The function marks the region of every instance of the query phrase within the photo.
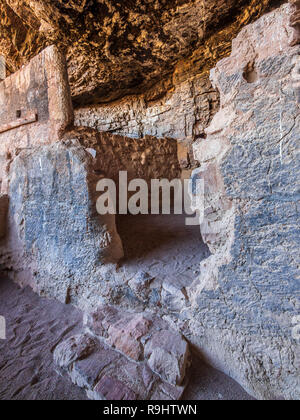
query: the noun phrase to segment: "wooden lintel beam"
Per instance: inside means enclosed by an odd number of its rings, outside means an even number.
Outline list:
[[[36,113],[31,112],[24,118],[20,118],[7,124],[0,125],[0,134],[4,133],[11,130],[15,129],[24,125],[27,125],[36,122],[38,119],[38,117]]]

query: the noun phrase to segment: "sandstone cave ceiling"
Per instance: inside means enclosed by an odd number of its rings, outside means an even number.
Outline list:
[[[70,81],[73,99],[76,104],[102,103],[111,101],[127,95],[144,91],[159,82],[162,90],[170,88],[170,78],[175,66],[183,60],[189,59],[194,70],[199,73],[206,72],[215,65],[218,60],[230,53],[231,42],[243,26],[254,20],[267,11],[281,4],[284,0],[69,0],[0,0],[0,54],[6,58],[8,72],[14,72],[46,46],[54,43],[63,48],[67,55]]]

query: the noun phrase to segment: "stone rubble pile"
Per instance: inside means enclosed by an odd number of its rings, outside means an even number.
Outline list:
[[[54,352],[54,360],[61,374],[67,372],[74,384],[86,389],[89,398],[97,400],[179,400],[182,396],[188,381],[188,371],[191,361],[191,356],[187,342],[180,334],[170,329],[167,323],[149,313],[129,313],[105,304],[93,313],[85,316],[85,331],[80,335],[74,336],[59,344]]]

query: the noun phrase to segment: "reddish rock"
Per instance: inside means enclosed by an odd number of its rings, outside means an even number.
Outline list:
[[[95,335],[99,337],[105,337],[107,334],[107,330],[110,325],[115,322],[119,321],[119,315],[118,310],[111,306],[102,306],[98,308],[94,313],[86,314],[84,322],[87,328]]]
[[[107,348],[102,348],[100,347],[92,354],[86,358],[76,361],[73,366],[71,374],[72,381],[80,387],[86,388],[94,386],[99,378],[102,371],[109,365],[115,362],[121,356],[117,353]]]
[[[87,334],[70,338],[59,345],[54,354],[55,362],[61,367],[69,367],[68,372],[73,383],[87,390],[87,394],[90,399],[99,400],[105,399],[112,400],[177,400],[181,397],[188,381],[184,380],[182,387],[176,384],[179,374],[184,375],[182,362],[188,357],[184,350],[187,344],[176,331],[158,330],[163,324],[167,329],[167,324],[157,318],[150,320],[141,314],[131,314],[105,305],[97,311],[97,317],[90,316],[86,320],[86,324],[96,319],[101,325],[99,330],[104,335],[92,340],[94,346],[88,346],[91,337]],[[144,349],[144,343],[148,339],[148,354],[143,357]],[[104,337],[114,340],[112,345],[116,348],[110,347]],[[150,367],[152,358],[154,361],[153,365],[157,372],[153,372]],[[161,363],[160,354],[165,358],[165,364]],[[114,323],[107,330],[109,320]],[[148,365],[148,355],[151,359]],[[137,361],[138,357],[142,360]]]
[[[143,348],[139,340],[143,336],[148,333],[149,329],[151,325],[151,321],[148,320],[141,315],[135,315],[131,318],[126,318],[118,322],[110,327],[108,331],[109,338],[108,339],[108,343],[132,359],[137,361],[140,360],[143,354]]]
[[[104,376],[97,384],[94,390],[95,397],[98,396],[100,400],[114,400],[118,401],[123,400],[133,401],[138,399],[138,397],[127,385],[122,382],[113,378],[106,376]]]
[[[133,314],[119,310],[111,306],[106,305],[101,307],[95,312],[86,316],[85,323],[89,331],[99,337],[102,337],[106,339],[108,344],[123,353],[130,358],[136,361],[141,360],[143,353],[143,348],[139,340],[144,336],[147,335],[152,324],[152,322],[141,314]]]

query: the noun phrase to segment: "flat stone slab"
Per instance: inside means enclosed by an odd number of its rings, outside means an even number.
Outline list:
[[[137,400],[138,396],[128,387],[122,382],[113,378],[107,376],[103,376],[96,386],[93,392],[88,394],[94,399],[98,399],[103,400],[104,398],[107,400]]]
[[[169,330],[163,330],[156,332],[154,332],[150,339],[146,342],[144,350],[145,357],[148,361],[149,367],[163,379],[173,385],[181,384],[185,377],[186,373],[186,368],[189,362],[189,353],[188,344],[179,334],[175,334]]]

